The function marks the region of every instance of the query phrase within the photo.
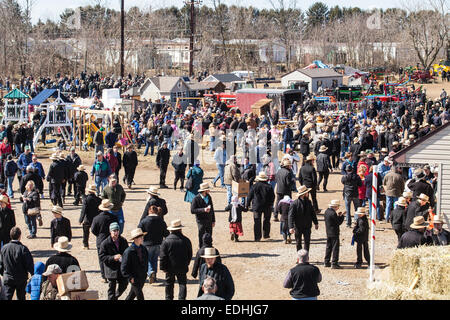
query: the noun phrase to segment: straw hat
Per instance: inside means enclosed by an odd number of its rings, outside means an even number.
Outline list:
[[[367,157],[367,154],[365,152],[361,151],[358,155],[358,157]]]
[[[53,208],[51,210],[52,213],[54,213],[62,215],[63,213],[63,208],[62,208],[58,206],[53,206]]]
[[[419,179],[421,179],[425,177],[425,173],[424,173],[423,169],[419,169],[421,168],[417,169],[414,171],[414,175]]]
[[[398,201],[395,202],[396,205],[403,206],[403,207],[407,206],[408,203],[407,202],[406,198],[402,197],[401,196],[398,200]]]
[[[171,221],[170,225],[167,228],[167,230],[172,231],[181,230],[183,227],[182,223],[181,225],[181,220],[178,219],[176,220]]]
[[[51,160],[59,160],[59,156],[55,153],[54,153],[48,158]]]
[[[421,194],[416,198],[419,200],[420,200],[424,201],[428,203],[429,201],[429,197],[426,195],[422,193],[423,194]]]
[[[337,207],[341,206],[340,205],[340,201],[338,200],[331,200],[330,204],[329,205],[330,208]]]
[[[382,148],[381,151],[381,153],[388,153],[388,149],[386,148]]]
[[[288,159],[284,159],[282,162],[282,166],[284,167],[291,166],[292,164],[290,160]]]
[[[53,248],[58,251],[61,252],[69,252],[72,247],[72,246],[69,242],[68,238],[64,236],[63,237],[59,237],[57,242],[54,244]]]
[[[306,159],[306,161],[316,160],[315,156],[311,154],[312,155],[308,155]]]
[[[160,194],[158,193],[159,189],[155,187],[150,187],[147,191],[147,193],[152,195],[159,196]]]
[[[355,215],[365,215],[367,214],[366,209],[365,207],[358,207],[357,212],[356,210]]]
[[[91,184],[86,191],[89,193],[96,193],[97,191],[96,186],[95,184]]]
[[[220,256],[216,254],[218,253],[217,252],[215,248],[205,248],[204,253],[205,254],[200,257],[203,258],[215,258]]]
[[[324,145],[322,145],[319,150],[319,152],[324,152],[328,150],[328,149],[329,148]]]
[[[58,157],[59,157],[59,160],[65,160],[65,156],[64,153],[60,153]]]
[[[434,223],[438,223],[442,224],[444,223],[441,216],[439,215],[435,215],[432,221]]]
[[[8,197],[4,195],[0,195],[0,202],[2,202],[6,204],[9,204]]]
[[[428,227],[429,223],[425,221],[423,216],[415,216],[413,222],[414,220],[413,224],[410,225],[410,228],[415,229],[421,229],[427,227]]]
[[[302,187],[301,185],[298,191],[298,196],[304,195],[305,194],[311,191],[313,189],[311,188],[307,188],[307,187],[302,185]]]
[[[135,229],[131,231],[129,240],[132,241],[136,238],[141,237],[139,236],[144,236],[148,233],[147,232],[143,232],[141,228],[136,228],[138,229]]]
[[[108,199],[104,199],[99,206],[98,209],[102,211],[110,211],[114,206]]]
[[[403,191],[402,197],[406,198],[405,199],[409,198],[410,200],[413,196],[413,193],[409,191],[410,192],[406,191],[404,193]]]
[[[85,171],[86,169],[84,165],[80,165],[77,169],[79,171]]]
[[[263,181],[263,182],[268,180],[268,177],[264,171],[261,171],[255,179],[255,181]]]
[[[200,185],[200,189],[197,191],[200,192],[209,191],[210,189],[209,183],[203,183]]]
[[[409,139],[415,139],[415,137],[412,133],[410,136],[409,134]]]
[[[357,137],[356,136],[353,140],[353,143],[358,143],[359,142],[359,138]]]
[[[397,141],[395,141],[391,144],[394,146],[398,145],[400,143]]]

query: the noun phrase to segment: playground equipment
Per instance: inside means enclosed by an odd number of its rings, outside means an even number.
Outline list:
[[[29,122],[29,113],[28,102],[30,97],[21,91],[16,88],[4,96],[5,104],[3,112],[3,116],[1,122],[3,124],[10,122]],[[10,104],[9,100],[16,100],[20,103]]]
[[[28,103],[29,105],[34,106],[36,111],[40,112],[45,111],[46,114],[44,122],[40,126],[34,136],[33,143],[35,149],[43,130],[49,128],[58,128],[67,145],[70,145],[70,133],[72,130],[72,124],[69,118],[69,111],[73,109],[73,103],[68,100],[58,89],[45,89]]]
[[[444,70],[447,74],[448,73],[450,72],[450,60],[446,60],[446,61],[442,59],[438,64],[434,64],[433,66],[433,70],[434,74],[436,74],[440,76]]]

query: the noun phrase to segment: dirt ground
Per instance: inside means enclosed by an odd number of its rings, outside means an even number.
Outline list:
[[[224,263],[229,269],[233,277],[236,289],[234,299],[262,300],[260,299],[277,300],[290,299],[289,291],[283,288],[283,281],[289,269],[296,264],[296,244],[285,245],[279,231],[279,222],[271,222],[271,239],[257,243],[253,242],[253,220],[251,211],[243,214],[244,235],[239,243],[231,242],[228,228],[228,213],[222,210],[226,204],[226,193],[224,189],[215,188],[211,191],[216,213],[216,226],[213,232],[214,245],[220,252]],[[319,287],[321,291],[320,299],[335,300],[354,300],[365,299],[365,290],[369,275],[368,269],[357,270],[353,268],[356,258],[356,247],[351,246],[352,229],[346,228],[344,223],[341,227],[340,263],[343,270],[333,270],[322,266],[326,243],[325,227],[322,214],[319,214],[319,230],[313,228],[310,252],[310,261],[319,267],[324,278]],[[139,150],[139,164],[135,179],[136,185],[133,190],[127,190],[127,197],[124,205],[125,223],[124,235],[128,236],[131,230],[135,228],[145,206],[147,195],[145,191],[151,186],[159,186],[159,173],[155,165],[155,157],[143,157],[143,150]],[[73,199],[68,196],[64,214],[71,221],[73,234],[72,242],[73,246],[72,253],[79,261],[82,269],[87,272],[90,288],[99,291],[100,299],[107,299],[107,285],[101,282],[97,253],[95,246],[95,237],[91,235],[89,252],[82,250],[82,229],[78,222],[81,207],[72,206]],[[27,230],[17,193],[12,203],[15,210],[17,224],[25,232],[22,241],[31,251],[35,260],[44,262],[55,252],[50,246],[50,237],[49,226],[53,216],[50,211],[51,204],[48,198],[48,184],[44,183],[46,199],[42,202],[44,227],[38,227],[37,238],[32,240],[26,239]],[[197,247],[197,227],[194,216],[190,212],[189,203],[184,202],[184,192],[172,190],[173,168],[169,165],[167,183],[172,189],[160,190],[162,196],[167,202],[169,212],[165,219],[168,223],[175,219],[181,219],[184,226],[183,232],[192,241],[194,252]],[[375,262],[379,269],[376,273],[376,277],[381,277],[381,271],[389,262],[397,243],[396,235],[389,224],[377,224],[376,237]],[[341,175],[337,172],[330,175],[328,189],[328,193],[318,192],[319,207],[324,210],[331,199],[340,199],[342,204],[342,186],[340,182]],[[163,273],[158,270],[158,282],[151,285],[147,283],[144,288],[145,299],[158,300],[164,299]],[[209,159],[209,164],[202,166],[205,171],[204,181],[211,182],[217,173],[210,153],[205,151],[205,159]],[[199,288],[198,280],[192,278],[189,271],[188,278],[188,299],[195,299]],[[50,162],[47,157],[52,151],[41,147],[37,152],[47,172]],[[93,151],[89,154],[79,152],[90,171],[92,164]],[[443,85],[431,85],[426,89],[430,93],[439,93]],[[176,284],[175,298],[179,289]],[[19,187],[15,179],[15,190]],[[445,87],[450,90],[450,85],[446,83]],[[120,298],[125,298],[128,291]],[[120,178],[124,175],[122,169]]]

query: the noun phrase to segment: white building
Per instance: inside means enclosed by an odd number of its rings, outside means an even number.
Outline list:
[[[156,77],[152,78],[148,78],[144,83],[140,89],[141,95],[141,100],[146,99],[147,101],[151,99],[154,103],[157,100],[165,99],[167,101],[175,102],[177,97],[186,97],[190,96],[190,89],[183,79],[182,77]]]
[[[308,83],[308,91],[313,93],[317,92],[318,88],[321,87],[324,89],[337,87],[341,85],[343,80],[343,76],[331,69],[318,68],[316,69],[304,69],[296,70],[285,75],[281,79],[281,83],[282,87],[287,88],[293,83],[302,81]]]

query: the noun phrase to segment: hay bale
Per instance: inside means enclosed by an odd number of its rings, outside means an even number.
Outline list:
[[[438,254],[436,257],[428,257],[421,259],[418,271],[419,275],[419,287],[424,290],[428,291],[435,294],[446,295],[450,295],[450,256],[443,256]]]
[[[450,295],[444,295],[434,294],[422,289],[409,290],[407,286],[400,285],[396,285],[390,282],[382,281],[378,281],[368,285],[368,288],[366,294],[367,299],[372,300],[448,300],[450,297]]]

